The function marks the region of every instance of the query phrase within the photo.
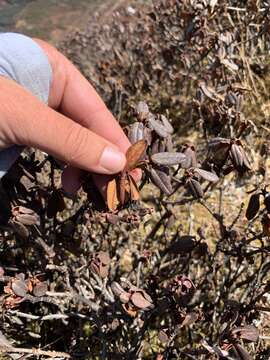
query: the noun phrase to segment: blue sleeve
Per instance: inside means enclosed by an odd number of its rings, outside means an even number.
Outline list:
[[[39,46],[39,45],[30,38],[21,34],[13,33],[0,33],[0,76],[4,76],[15,81],[29,91],[43,102],[47,104],[48,102],[50,86],[52,78],[52,70],[46,54]],[[0,151],[0,178],[5,174],[10,167],[16,160],[24,147],[12,146],[11,148]]]

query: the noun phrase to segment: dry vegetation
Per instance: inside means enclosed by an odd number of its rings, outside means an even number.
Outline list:
[[[90,176],[86,175],[83,188],[74,199],[68,199],[59,186],[59,165],[53,158],[28,150],[2,181],[0,260],[0,302],[1,306],[0,349],[13,358],[134,359],[198,359],[265,360],[270,358],[270,276],[270,229],[269,158],[269,58],[270,9],[267,1],[160,0],[151,5],[131,6],[119,9],[105,22],[98,18],[85,30],[72,35],[60,47],[93,83],[124,127],[133,145],[127,154],[128,167],[109,182],[107,205],[98,194]],[[131,176],[132,169],[137,166],[142,167],[143,179],[138,189]]]

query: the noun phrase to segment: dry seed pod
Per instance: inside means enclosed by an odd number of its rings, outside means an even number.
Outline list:
[[[150,170],[150,177],[152,181],[161,191],[167,195],[170,195],[173,191],[172,185],[171,183],[171,179],[166,168],[163,170],[156,169],[152,167]]]
[[[259,197],[260,199],[260,193],[254,193],[250,198],[246,212],[246,218],[249,220],[253,219],[255,217],[259,210],[260,206],[260,202]]]
[[[126,157],[127,161],[126,166],[124,170],[125,171],[127,172],[133,170],[137,165],[140,159],[141,159],[145,152],[147,147],[147,144],[145,140],[140,140],[131,146],[129,148],[126,153]]]
[[[186,159],[185,155],[182,153],[178,153],[162,152],[158,152],[160,153],[153,154],[151,157],[152,162],[159,165],[170,166],[177,165],[181,165],[183,161],[187,160]]]
[[[205,180],[211,182],[215,182],[219,181],[219,179],[217,175],[215,173],[204,170],[199,168],[195,168],[194,171],[195,174],[198,175]]]
[[[194,197],[194,198],[198,199],[203,197],[204,194],[201,186],[199,182],[196,180],[192,178],[189,178],[186,182],[186,184]]]

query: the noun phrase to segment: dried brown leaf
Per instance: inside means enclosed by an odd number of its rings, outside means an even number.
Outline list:
[[[260,202],[259,197],[260,199],[260,194],[258,193],[254,193],[250,198],[246,212],[246,218],[249,220],[253,219],[255,217],[259,210],[260,206]]]
[[[124,171],[130,171],[134,169],[137,165],[140,159],[141,159],[145,152],[147,147],[147,144],[145,140],[140,140],[136,142],[136,143],[129,147],[128,151],[127,149],[126,157],[127,161],[126,166]]]
[[[116,178],[114,178],[110,180],[107,187],[107,205],[109,209],[109,210],[114,211],[116,210],[119,204],[119,201],[117,191],[117,187]]]

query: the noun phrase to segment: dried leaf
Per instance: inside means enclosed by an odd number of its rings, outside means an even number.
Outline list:
[[[114,178],[110,180],[107,187],[107,205],[109,209],[109,210],[114,211],[116,210],[119,204],[119,201],[117,192],[117,188],[116,179]]]
[[[238,65],[237,65],[231,61],[227,59],[222,59],[220,60],[221,64],[222,64],[230,70],[234,72],[238,71],[239,68]]]
[[[193,167],[197,167],[198,163],[197,162],[196,152],[193,147],[187,146],[188,147],[184,150],[184,154],[186,158],[181,164],[182,168],[187,169]]]
[[[129,184],[130,190],[130,195],[131,201],[138,201],[140,199],[140,195],[137,185],[135,181],[131,175],[128,175]]]
[[[153,168],[151,168],[150,173],[150,177],[152,181],[161,191],[167,195],[170,195],[173,191],[173,189],[171,183],[171,179],[167,171],[165,170],[161,170]]]
[[[142,120],[146,119],[148,114],[149,114],[149,109],[147,104],[145,103],[147,102],[140,101],[136,107],[135,109],[138,115],[140,120]]]
[[[15,295],[21,297],[25,297],[28,290],[27,286],[25,282],[26,281],[20,280],[22,279],[18,279],[11,282],[11,288]]]
[[[115,295],[119,297],[124,291],[125,293],[125,291],[121,286],[120,284],[114,281],[113,283],[112,281],[111,287],[112,291]]]
[[[122,174],[119,183],[118,181],[119,190],[119,194],[120,204],[123,205],[128,201],[129,197],[130,189],[129,182],[127,178],[126,173]]]
[[[21,237],[25,239],[27,239],[29,236],[29,232],[26,226],[19,222],[14,220],[10,220],[12,221],[9,221],[9,224],[12,228],[15,233]]]
[[[166,138],[170,133],[167,129],[161,122],[157,120],[152,116],[150,117],[148,117],[148,121],[149,127],[155,131],[160,137]]]
[[[25,225],[39,225],[40,223],[40,219],[38,215],[31,209],[21,206],[16,206],[12,208],[12,214],[15,220]]]
[[[140,140],[144,139],[144,124],[142,123],[136,122],[132,124],[129,129],[128,136],[131,143],[132,144],[134,144]]]
[[[148,301],[143,295],[141,292],[134,292],[136,293],[132,294],[131,299],[132,302],[137,308],[145,310],[148,309],[152,308],[153,306],[152,302]]]
[[[232,144],[230,152],[231,158],[233,163],[236,168],[237,169],[241,169],[243,165],[244,161],[242,153],[239,146],[235,144]]]
[[[204,194],[201,186],[199,182],[196,180],[192,178],[191,178],[186,181],[186,184],[190,190],[193,196],[197,199],[202,198]]]
[[[168,134],[172,134],[174,130],[172,126],[168,120],[164,115],[161,115],[161,120]]]
[[[167,343],[169,341],[169,337],[168,336],[164,330],[160,330],[158,334],[158,336],[159,340],[163,343]]]
[[[194,239],[194,237],[187,235],[186,236],[182,236],[178,239],[173,242],[169,248],[168,251],[174,253],[174,254],[189,253],[193,250],[196,245],[196,243]]]
[[[127,314],[134,318],[135,317],[137,316],[138,310],[134,307],[130,305],[132,304],[127,303],[126,304],[122,304],[123,309],[124,309]]]
[[[199,316],[196,312],[191,312],[187,314],[186,315],[181,325],[184,326],[189,326],[196,322],[198,320]]]
[[[48,290],[48,286],[46,282],[40,282],[34,286],[33,291],[33,295],[37,297],[41,297],[46,295],[46,293]]]
[[[237,355],[239,360],[252,360],[252,358],[250,354],[240,345],[239,344],[235,344],[234,343],[233,348],[236,354]]]
[[[219,181],[219,179],[218,177],[215,173],[204,170],[199,168],[195,168],[194,171],[194,172],[205,180],[211,182],[215,182]]]
[[[124,171],[130,171],[137,167],[138,162],[142,157],[146,150],[147,146],[147,144],[145,140],[140,140],[128,148],[126,155],[127,161],[126,166]]]
[[[235,337],[239,338],[253,342],[255,342],[257,341],[259,337],[259,333],[256,327],[252,325],[247,325],[245,326],[237,327],[231,330],[231,334]]]
[[[100,262],[105,265],[109,265],[111,260],[108,252],[102,251],[101,251],[97,254],[97,258],[101,261]]]
[[[159,165],[170,166],[176,165],[180,165],[186,160],[186,156],[182,153],[178,153],[162,152],[158,152],[160,153],[153,154],[151,157],[152,162]]]
[[[260,202],[259,197],[260,199],[260,194],[258,193],[254,193],[250,198],[246,212],[246,218],[249,220],[253,219],[256,215],[259,210],[260,206]]]

